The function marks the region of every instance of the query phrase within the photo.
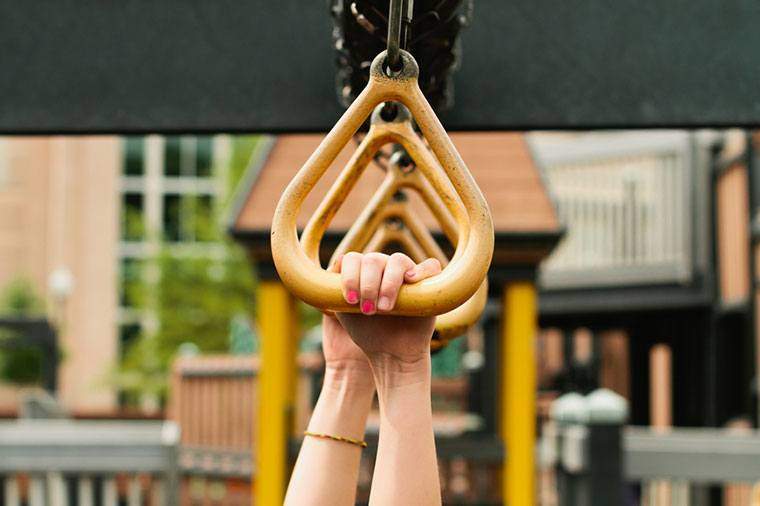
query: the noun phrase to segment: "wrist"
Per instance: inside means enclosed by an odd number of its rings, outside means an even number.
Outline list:
[[[323,387],[346,392],[356,392],[354,393],[373,395],[375,390],[374,381],[369,363],[365,360],[345,359],[333,360],[325,362],[325,369]]]
[[[375,391],[374,382],[368,366],[364,368],[354,367],[335,367],[335,363],[326,366],[324,380],[321,392],[308,426],[308,430],[312,432],[329,434],[356,439],[363,439],[367,417],[373,402]]]
[[[385,388],[391,388],[415,384],[429,384],[431,376],[431,358],[428,352],[414,358],[410,357],[400,358],[396,356],[385,353],[377,353],[369,357],[375,383],[378,389]]]

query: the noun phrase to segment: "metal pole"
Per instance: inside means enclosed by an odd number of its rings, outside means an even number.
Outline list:
[[[292,431],[295,389],[297,326],[294,300],[281,282],[272,280],[261,280],[258,289],[258,317],[261,340],[261,363],[258,379],[258,411],[256,419],[258,432],[254,435],[256,462],[252,484],[255,491],[254,505],[274,505],[283,503],[288,474],[288,444]]]
[[[587,396],[586,401],[588,412],[587,473],[587,504],[623,504],[623,490],[624,484],[623,467],[622,430],[628,416],[628,403],[623,397],[608,389],[598,389]]]
[[[558,496],[560,506],[579,506],[583,504],[580,500],[580,486],[578,474],[583,470],[585,457],[584,452],[585,424],[588,416],[586,402],[582,395],[572,392],[563,395],[554,401],[551,408],[551,417],[556,425],[557,433],[557,459],[555,465],[557,477]]]
[[[391,71],[396,71],[400,70],[400,51],[402,24],[402,12],[404,0],[390,0],[390,6],[388,22],[387,51],[388,65]]]
[[[535,505],[535,433],[536,387],[535,344],[537,329],[536,287],[532,281],[515,281],[506,283],[503,294],[502,333],[500,359],[502,365],[500,390],[501,404],[499,425],[508,457],[504,465],[502,478],[503,502],[511,506]]]
[[[167,421],[163,424],[161,437],[163,446],[165,450],[165,456],[166,460],[164,477],[163,478],[163,491],[165,504],[168,506],[178,506],[180,503],[180,490],[179,449],[181,441],[179,426],[174,422]]]

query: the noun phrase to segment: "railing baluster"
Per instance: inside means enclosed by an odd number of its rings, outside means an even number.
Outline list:
[[[90,476],[80,476],[77,481],[78,497],[78,506],[94,506],[95,500],[93,481]]]
[[[31,477],[29,485],[29,506],[45,506],[45,482],[44,477],[38,475]]]
[[[52,472],[47,474],[47,488],[48,504],[51,506],[68,506],[68,497],[66,484],[63,475],[57,472]]]
[[[587,161],[573,158],[566,163],[558,160],[546,170],[548,183],[558,205],[558,216],[568,228],[568,234],[543,267],[542,278],[548,288],[578,285],[684,280],[690,263],[692,226],[690,217],[691,179],[690,166],[681,142],[675,142],[666,149],[615,154],[607,152],[601,156],[590,154]]]
[[[13,475],[6,475],[4,482],[4,490],[5,496],[6,506],[21,506],[20,495],[17,477]]]
[[[672,483],[672,497],[672,506],[688,506],[691,504],[690,497],[689,482],[681,481],[677,481]]]
[[[103,506],[117,506],[118,502],[118,494],[115,477],[111,476],[107,476],[103,481],[102,500]]]
[[[131,477],[129,481],[128,496],[128,506],[142,506],[142,492],[140,480],[140,476],[136,474]]]

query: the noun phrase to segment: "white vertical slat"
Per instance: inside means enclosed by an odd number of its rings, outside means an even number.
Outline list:
[[[674,182],[676,189],[676,200],[674,203],[674,221],[676,224],[675,236],[676,242],[675,248],[676,254],[675,256],[678,261],[683,261],[685,252],[684,247],[684,240],[687,224],[685,220],[684,206],[686,205],[686,191],[689,189],[683,183],[683,178],[682,161],[680,157],[672,156],[670,158],[673,166]]]
[[[130,478],[129,484],[128,495],[128,506],[142,506],[142,491],[141,486],[138,475],[135,475]]]
[[[47,493],[49,506],[68,506],[68,496],[63,475],[57,472],[52,472],[47,474]]]
[[[664,190],[665,194],[671,196],[668,203],[668,207],[665,216],[665,227],[668,232],[666,236],[666,249],[668,260],[673,262],[677,257],[675,247],[675,237],[674,195],[676,191],[672,159],[666,158],[663,165],[665,176],[665,181]]]
[[[679,185],[676,160],[672,157],[667,157],[666,160],[667,173],[669,178],[669,185],[671,198],[668,213],[669,221],[668,226],[670,242],[669,249],[671,259],[676,260],[679,256],[679,225],[677,221],[677,214],[679,206]]]
[[[696,171],[689,170],[691,166],[696,165],[692,158],[691,154],[687,152],[687,154],[679,156],[679,167],[682,173],[682,197],[683,201],[681,209],[684,229],[683,234],[684,253],[682,260],[687,268],[693,263],[692,252],[693,254],[692,244],[694,231],[692,215],[694,213],[693,206],[697,206],[696,200],[692,200],[692,197],[696,197],[696,192],[694,184],[694,180]]]
[[[688,506],[691,504],[690,499],[690,488],[688,482],[680,481],[672,482],[671,501],[672,506]]]
[[[118,500],[118,494],[115,477],[108,477],[103,481],[102,500],[104,506],[117,506]]]
[[[91,477],[87,476],[80,476],[77,483],[78,493],[78,506],[94,506],[95,500],[93,481]]]
[[[34,476],[30,479],[29,488],[29,506],[45,506],[45,481],[43,477],[39,476]]]
[[[4,490],[6,505],[9,506],[21,506],[20,495],[19,490],[18,481],[16,476],[9,475],[5,477],[4,484]]]

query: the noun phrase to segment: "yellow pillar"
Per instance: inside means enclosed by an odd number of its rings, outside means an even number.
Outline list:
[[[283,503],[288,474],[287,444],[292,432],[297,368],[296,363],[298,320],[294,299],[279,281],[261,281],[258,288],[257,309],[260,337],[260,351],[261,363],[258,376],[257,434],[254,434],[256,462],[253,480],[254,492],[253,503],[259,506],[279,505]]]
[[[534,283],[527,281],[510,282],[503,288],[502,343],[500,354],[501,373],[499,426],[506,453],[506,459],[502,473],[502,491],[504,503],[510,506],[529,506],[535,504],[535,438],[536,388],[535,342],[537,329],[536,289]]]

